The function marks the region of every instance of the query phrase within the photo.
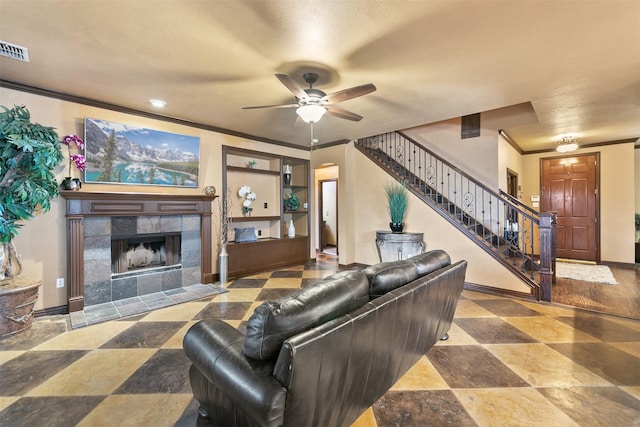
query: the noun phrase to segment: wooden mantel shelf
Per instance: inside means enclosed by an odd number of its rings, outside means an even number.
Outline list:
[[[68,279],[68,306],[69,312],[84,310],[84,217],[108,216],[196,215],[200,216],[201,266],[201,283],[210,283],[214,281],[212,270],[212,214],[211,203],[217,196],[149,193],[61,191],[60,195],[66,200]]]
[[[61,191],[60,195],[67,200],[67,217],[75,215],[90,216],[117,216],[156,215],[196,215],[211,214],[211,202],[218,196],[196,195],[164,194],[160,193],[96,192],[74,191]]]

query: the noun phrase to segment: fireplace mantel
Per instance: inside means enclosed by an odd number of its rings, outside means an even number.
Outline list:
[[[200,227],[201,249],[201,283],[210,283],[214,281],[212,270],[212,219],[211,202],[218,196],[147,193],[60,191],[61,195],[66,201],[67,236],[68,254],[68,306],[69,312],[84,310],[84,228],[83,221],[84,217],[93,216],[111,217],[116,216],[194,215],[199,215],[201,219]]]

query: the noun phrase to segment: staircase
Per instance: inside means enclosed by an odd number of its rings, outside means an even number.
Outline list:
[[[495,192],[424,147],[401,132],[391,132],[361,139],[355,143],[356,148],[400,182],[470,239],[522,280],[530,288],[532,297],[550,302],[555,258],[555,214],[537,212],[502,191]]]

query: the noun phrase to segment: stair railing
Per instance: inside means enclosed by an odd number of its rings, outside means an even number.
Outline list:
[[[384,169],[466,235],[522,279],[532,290],[532,294],[540,299],[550,298],[550,289],[553,276],[555,257],[550,245],[555,243],[555,214],[540,214],[502,191],[495,192],[455,166],[400,132],[390,132],[361,139],[356,142],[356,147]],[[541,230],[541,216],[543,225]]]

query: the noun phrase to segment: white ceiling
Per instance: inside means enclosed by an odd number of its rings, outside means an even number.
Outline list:
[[[490,126],[503,129],[526,152],[553,148],[555,141],[568,133],[577,136],[581,145],[640,138],[640,1],[382,1],[364,0],[230,1],[0,0],[0,39],[29,48],[30,63],[0,57],[0,76],[3,81],[13,82],[291,144],[310,146],[309,125],[297,123],[294,109],[242,110],[243,106],[293,103],[293,95],[274,77],[275,72],[288,74],[305,87],[301,74],[315,70],[322,76],[315,86],[327,93],[370,82],[377,86],[376,92],[338,104],[343,108],[365,117],[360,123],[326,116],[314,127],[319,144],[374,135],[492,110]],[[151,107],[149,98],[162,98],[169,103],[162,111]]]

